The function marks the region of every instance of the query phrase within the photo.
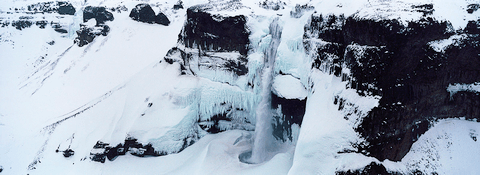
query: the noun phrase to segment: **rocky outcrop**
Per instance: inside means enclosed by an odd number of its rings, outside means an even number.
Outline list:
[[[20,30],[30,27],[33,23],[31,21],[27,20],[19,20],[17,21],[12,21],[11,25],[17,29]]]
[[[274,116],[273,129],[273,133],[274,137],[278,140],[286,141],[288,140],[293,141],[292,124],[296,124],[301,127],[306,108],[306,99],[288,99],[281,97],[274,93],[271,93],[271,105],[273,109],[276,109],[282,112]]]
[[[57,13],[61,15],[74,15],[76,11],[74,7],[73,7],[71,3],[67,2],[57,1],[59,2],[42,2],[35,4],[34,4],[27,6],[27,8],[28,12],[33,13]]]
[[[110,30],[109,26],[105,25],[103,25],[95,27],[89,27],[85,25],[81,24],[81,26],[80,30],[76,31],[77,35],[77,36],[74,41],[74,43],[81,47],[88,44],[89,43],[93,42],[94,38],[101,35],[106,36],[107,36]]]
[[[285,9],[286,3],[282,1],[278,0],[264,0],[264,1],[259,3],[259,6],[265,9],[274,10],[276,11],[281,9]]]
[[[172,48],[163,59],[169,63],[178,62],[181,64],[182,73],[195,75],[204,70],[215,70],[231,72],[238,76],[244,75],[248,73],[247,62],[247,56],[249,41],[249,32],[246,25],[246,17],[241,15],[235,16],[224,16],[208,13],[212,7],[221,8],[221,6],[199,5],[187,9],[187,20],[179,36],[178,43],[190,49]],[[229,5],[228,7],[233,7]]]
[[[304,15],[305,12],[307,11],[311,11],[315,9],[313,6],[310,6],[306,4],[305,5],[301,5],[297,4],[294,9],[294,10],[290,12],[290,16],[294,18],[299,18]]]
[[[173,9],[176,10],[183,9],[184,8],[183,4],[184,3],[180,0],[175,4],[174,3]]]
[[[197,48],[203,50],[222,52],[236,51],[243,55],[247,55],[249,40],[249,32],[246,26],[246,17],[242,15],[234,16],[222,16],[208,13],[203,6],[195,6],[187,9],[187,20],[179,37],[179,41],[187,47],[192,48]]]
[[[106,21],[113,21],[114,19],[114,17],[112,13],[108,11],[107,10],[105,7],[100,7],[86,6],[83,12],[83,22],[86,22],[91,19],[95,19],[96,21],[96,25],[99,26],[105,24]]]
[[[377,20],[354,17],[313,15],[310,24],[305,27],[305,43],[306,51],[314,57],[313,67],[341,76],[345,81],[349,81],[350,88],[356,89],[359,95],[377,95],[382,97],[379,106],[374,108],[363,120],[357,130],[365,138],[368,143],[364,151],[380,160],[388,159],[396,161],[401,160],[409,150],[411,146],[430,126],[430,121],[444,118],[461,117],[468,119],[479,118],[480,94],[472,92],[462,92],[452,95],[445,89],[450,85],[456,83],[465,83],[469,84],[480,81],[480,63],[478,47],[478,31],[478,22],[471,21],[463,31],[455,32],[449,23],[444,21],[438,21],[427,16],[432,9],[428,4],[424,6],[412,7],[416,9],[425,11],[424,17],[416,21],[412,21],[405,25],[395,19],[390,20],[384,19]],[[464,36],[453,44],[439,50],[433,46],[435,42],[442,42],[453,36]],[[348,76],[342,73],[343,67],[348,67],[352,73]],[[325,42],[310,42],[313,38],[322,40]]]
[[[51,27],[57,32],[63,34],[68,33],[67,29],[64,28],[64,26],[60,25],[58,21],[46,21],[44,17],[40,19],[34,14],[40,13],[44,14],[45,13],[57,13],[60,15],[55,18],[61,19],[66,17],[62,15],[74,15],[76,11],[72,4],[65,2],[59,1],[57,2],[42,2],[35,4],[27,5],[29,6],[19,8],[15,8],[15,13],[20,13],[23,15],[18,17],[18,20],[9,20],[13,17],[5,17],[0,20],[0,27],[6,27],[11,26],[19,30],[24,30],[22,29],[28,28],[35,24],[41,29],[43,29],[50,23]],[[13,12],[7,11],[7,16]]]
[[[167,26],[171,23],[170,22],[166,15],[161,12],[157,15],[155,15],[155,13],[149,4],[137,4],[131,11],[129,17],[136,21],[148,23],[152,24],[155,23]]]
[[[132,155],[140,157],[151,156],[157,156],[166,155],[166,153],[162,152],[155,151],[151,144],[144,145],[137,142],[137,139],[131,138],[127,138],[123,144],[119,144],[116,146],[108,146],[110,144],[99,141],[95,144],[90,154],[90,159],[93,161],[104,163],[107,159],[111,161],[115,160],[119,156],[126,155],[126,153],[130,153]]]
[[[467,12],[471,14],[476,11],[480,8],[480,4],[469,4],[467,7]]]
[[[88,44],[89,43],[93,42],[94,38],[101,35],[103,36],[107,36],[110,30],[109,26],[105,24],[105,22],[114,20],[114,17],[112,13],[107,8],[103,7],[100,7],[86,6],[83,12],[83,22],[87,22],[91,19],[95,19],[96,23],[95,26],[88,26],[85,24],[80,24],[80,29],[76,32],[77,36],[74,40],[74,43],[81,47]],[[120,8],[120,12],[121,10],[123,8]]]
[[[338,175],[399,175],[402,173],[391,172],[387,171],[385,167],[383,165],[373,162],[372,163],[368,165],[361,169],[357,170],[339,171],[334,174]]]

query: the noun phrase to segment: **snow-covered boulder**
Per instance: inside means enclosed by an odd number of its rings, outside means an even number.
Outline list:
[[[149,4],[137,4],[131,11],[129,17],[136,21],[148,23],[152,23],[151,24],[155,23],[167,26],[171,23],[170,22],[167,16],[161,12],[159,12],[156,16],[155,13]]]

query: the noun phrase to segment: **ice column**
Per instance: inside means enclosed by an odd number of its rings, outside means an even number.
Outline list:
[[[272,22],[269,27],[269,33],[272,37],[269,47],[265,50],[264,57],[265,65],[261,73],[261,95],[262,99],[257,107],[256,113],[256,117],[255,136],[254,143],[251,156],[249,162],[254,163],[260,163],[265,161],[268,156],[268,150],[273,144],[274,139],[272,133],[273,129],[272,128],[271,91],[273,77],[273,73],[277,49],[281,39],[282,27],[279,23],[279,18],[275,18]]]
[[[84,22],[83,21],[83,7],[80,7],[75,13],[72,20],[71,24],[69,26],[68,37],[71,38],[75,38],[76,36],[76,31],[80,29],[80,23]]]

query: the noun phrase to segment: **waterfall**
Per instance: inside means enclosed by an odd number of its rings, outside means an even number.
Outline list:
[[[274,139],[272,134],[273,130],[272,125],[272,121],[271,92],[275,61],[278,45],[280,44],[282,29],[282,27],[279,23],[279,19],[277,16],[272,22],[269,27],[269,34],[273,37],[268,48],[264,54],[264,58],[265,64],[263,69],[261,73],[261,95],[262,99],[257,107],[256,114],[256,118],[255,135],[253,147],[250,159],[249,158],[248,162],[253,163],[260,163],[266,161],[268,154],[269,149],[273,146]]]
[[[81,8],[78,8],[73,17],[72,21],[69,26],[68,37],[68,38],[72,38],[72,39],[76,37],[76,31],[80,29],[80,25],[83,21],[83,7],[79,7]]]

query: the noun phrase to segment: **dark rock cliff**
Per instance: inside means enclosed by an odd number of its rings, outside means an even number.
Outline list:
[[[197,48],[202,50],[221,51],[237,51],[243,55],[247,55],[249,41],[248,36],[249,36],[249,32],[246,26],[246,17],[241,15],[237,16],[222,16],[208,13],[208,11],[204,11],[201,7],[196,7],[187,8],[187,20],[181,34],[179,35],[179,39],[186,47]]]
[[[463,117],[467,119],[480,118],[480,94],[472,92],[460,92],[452,95],[445,89],[450,85],[456,83],[472,83],[480,81],[480,59],[478,22],[471,21],[463,31],[453,31],[450,23],[423,16],[420,20],[409,22],[405,25],[396,20],[381,20],[365,19],[354,16],[349,17],[313,15],[310,23],[305,28],[305,46],[308,53],[314,56],[314,62],[312,66],[343,77],[344,81],[349,81],[349,86],[357,90],[359,95],[378,95],[382,97],[379,103],[363,120],[357,130],[367,140],[366,154],[382,160],[387,159],[397,161],[402,159],[419,136],[429,129],[431,121],[446,118]],[[446,39],[452,36],[461,34],[465,36],[440,52],[431,46],[432,42]],[[350,68],[351,78],[341,74],[343,68]],[[307,40],[320,39],[327,42],[314,44]]]
[[[178,43],[190,49],[185,50],[176,47],[171,49],[164,58],[168,63],[180,62],[183,74],[191,74],[196,75],[196,71],[204,69],[211,69],[231,72],[238,76],[245,75],[248,71],[246,65],[249,60],[246,59],[249,45],[249,31],[246,24],[246,17],[241,15],[235,16],[223,16],[209,13],[209,5],[201,5],[187,8],[187,19],[181,32],[178,39]],[[222,53],[230,53],[228,54],[220,54]]]

